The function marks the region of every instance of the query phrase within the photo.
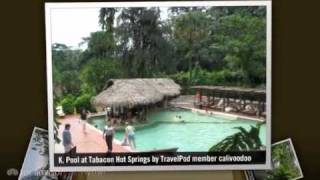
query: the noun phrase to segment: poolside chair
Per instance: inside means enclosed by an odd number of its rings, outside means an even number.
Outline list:
[[[210,108],[220,110],[224,111],[223,110],[223,106],[224,100],[222,99],[220,99],[219,102],[214,105],[210,106]]]
[[[255,115],[255,117],[258,111],[258,109],[253,106],[255,105],[249,104],[247,105],[246,105],[244,110],[241,112],[249,115]]]
[[[56,112],[59,117],[64,117],[65,115],[64,110],[63,112],[63,107],[61,106],[57,106],[56,108]]]

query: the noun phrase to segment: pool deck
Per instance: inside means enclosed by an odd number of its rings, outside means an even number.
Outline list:
[[[70,129],[72,136],[72,140],[75,145],[77,148],[77,153],[104,153],[108,150],[107,149],[106,143],[102,136],[102,132],[91,125],[87,123],[86,126],[86,133],[83,132],[83,128],[82,123],[79,122],[79,116],[77,115],[70,115],[58,120],[61,124],[59,126],[59,136],[61,140],[61,135],[63,131],[64,127],[67,123],[71,125],[71,129]],[[118,140],[114,139],[113,142],[113,152],[132,152],[131,148],[128,146],[121,146],[121,144]],[[62,153],[64,149],[61,143],[55,145],[55,152],[58,153]]]
[[[260,122],[265,122],[265,119],[255,118],[248,116],[239,115],[235,114],[222,112],[211,110],[205,110],[191,107],[183,106],[174,106],[176,107],[186,109],[188,109],[194,112],[197,112],[209,115],[218,115],[230,117],[235,119],[234,120],[242,119],[247,120],[255,121]]]
[[[192,110],[192,111],[197,112],[204,114],[211,115],[220,115],[224,116],[229,117],[235,120],[239,119],[243,119],[248,120],[259,122],[265,122],[266,120],[265,118],[261,117],[261,118],[254,116],[246,115],[234,112],[224,112],[212,109],[199,109],[199,108],[194,106],[194,100],[193,96],[187,95],[185,96],[180,96],[181,99],[178,99],[178,98],[170,102],[170,105],[174,107]]]

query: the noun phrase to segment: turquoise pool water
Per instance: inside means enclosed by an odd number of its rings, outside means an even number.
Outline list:
[[[179,152],[188,151],[207,151],[213,145],[224,139],[224,138],[239,131],[233,128],[240,126],[250,130],[250,125],[255,125],[257,122],[245,120],[236,120],[224,116],[210,115],[206,115],[182,109],[175,109],[173,110],[166,110],[150,113],[147,117],[147,119],[153,122],[152,124],[136,130],[136,149],[139,151],[145,151],[157,149],[177,147]],[[90,123],[94,125],[99,129],[103,129],[104,125],[104,120],[101,118],[93,118]],[[266,138],[266,129],[265,125],[262,125],[260,133],[260,139],[265,146]],[[120,131],[116,133],[115,138],[121,141],[123,140],[124,132]],[[182,117],[180,118],[186,122],[182,124],[176,117],[177,115]]]

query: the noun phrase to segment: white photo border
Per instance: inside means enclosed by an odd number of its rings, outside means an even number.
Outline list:
[[[291,148],[294,156],[298,163],[298,168],[301,174],[302,175],[291,180],[296,180],[300,179],[304,177],[303,174],[300,164],[299,160],[296,153],[294,146],[292,142],[292,139],[291,138],[287,138],[287,139],[282,140],[273,144],[272,143],[272,147],[276,145],[284,143],[289,142]]]
[[[294,156],[296,160],[298,163],[298,167],[299,171],[301,174],[301,175],[293,179],[290,180],[297,180],[303,178],[304,178],[303,172],[301,168],[300,163],[298,158],[291,138],[287,138],[287,139],[282,140],[275,143],[270,146],[272,147],[276,145],[284,143],[289,142],[291,148]],[[255,180],[254,174],[252,173],[256,170],[249,170],[244,172],[246,177],[246,180]]]
[[[45,18],[46,40],[46,56],[47,90],[48,116],[49,147],[49,159],[50,171],[59,172],[78,172],[107,171],[187,171],[191,170],[195,171],[204,170],[262,170],[271,169],[271,93],[272,71],[271,52],[272,40],[271,42],[272,29],[271,16],[272,18],[271,4],[272,4],[271,0],[263,0],[261,1],[173,1],[159,2],[155,1],[151,2],[93,2],[71,3],[67,2],[63,3],[59,2],[55,3],[49,2],[45,3]],[[266,92],[267,96],[266,101],[266,109],[267,113],[266,124],[266,164],[246,165],[193,165],[179,166],[175,165],[169,166],[126,166],[122,167],[116,166],[96,166],[58,167],[54,166],[54,124],[53,126],[54,118],[53,96],[52,63],[52,52],[51,15],[51,10],[58,8],[88,8],[111,7],[149,7],[152,6],[160,7],[181,6],[265,6],[267,14],[266,17],[266,62],[267,68],[266,72],[267,76],[266,81]]]
[[[26,170],[24,169],[28,168],[26,162],[31,150],[32,144],[33,139],[36,134],[34,133],[38,130],[45,132],[49,132],[47,130],[42,128],[36,127],[34,127],[32,131],[32,133],[30,137],[30,141],[29,141],[27,150],[25,154],[24,160],[21,168],[20,171],[18,179],[19,180],[23,177],[24,174],[25,176],[25,172],[22,170]]]

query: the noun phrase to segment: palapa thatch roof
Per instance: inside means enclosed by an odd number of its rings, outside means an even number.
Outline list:
[[[163,78],[139,78],[135,79],[112,79],[107,82],[105,87],[103,91],[93,98],[92,102],[95,107],[126,107],[131,108],[138,105],[144,105],[153,104],[162,101],[166,97],[172,97],[176,96],[180,94],[181,87],[177,84],[171,79]]]

